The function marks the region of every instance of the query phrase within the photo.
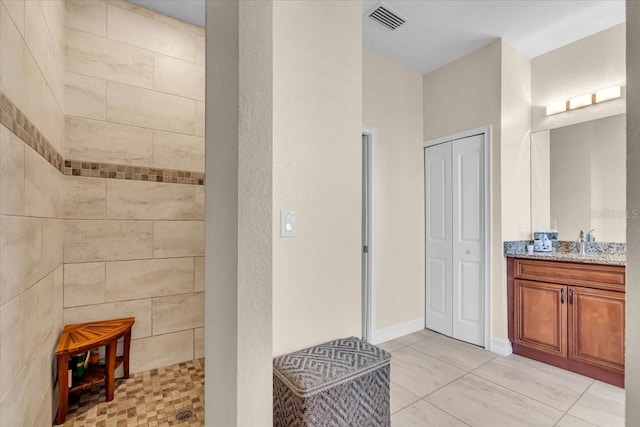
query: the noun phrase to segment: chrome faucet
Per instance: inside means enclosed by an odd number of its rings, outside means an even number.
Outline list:
[[[580,230],[579,241],[579,254],[581,255],[585,255],[586,253],[586,248],[585,235],[583,230]]]

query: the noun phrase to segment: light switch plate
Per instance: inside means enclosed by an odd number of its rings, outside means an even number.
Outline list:
[[[296,213],[293,211],[280,211],[280,237],[296,237]]]

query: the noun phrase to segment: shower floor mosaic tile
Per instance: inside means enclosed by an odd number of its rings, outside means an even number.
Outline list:
[[[106,402],[104,386],[96,386],[86,392],[71,394],[65,427],[86,427],[173,426],[204,426],[204,358],[132,375],[129,379],[116,380],[115,399],[110,402]]]

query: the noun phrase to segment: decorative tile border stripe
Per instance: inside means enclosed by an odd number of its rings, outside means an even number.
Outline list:
[[[65,160],[63,173],[67,175],[116,179],[173,183],[199,185],[204,185],[204,173],[188,171],[156,168],[149,167],[106,163],[89,162],[76,160]]]
[[[142,166],[83,161],[70,159],[65,160],[57,150],[4,93],[0,92],[0,123],[9,129],[19,138],[33,149],[64,175],[90,177],[171,183],[197,185],[204,185],[204,173],[184,170],[167,169]]]
[[[11,131],[19,138],[33,149],[52,165],[61,172],[63,172],[63,160],[62,156],[56,149],[19,109],[0,91],[0,122]]]

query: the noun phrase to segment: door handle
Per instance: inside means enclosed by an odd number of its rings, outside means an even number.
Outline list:
[[[563,287],[560,292],[560,298],[561,304],[564,304],[564,299],[565,291]]]
[[[573,289],[569,289],[569,304],[573,305]]]

